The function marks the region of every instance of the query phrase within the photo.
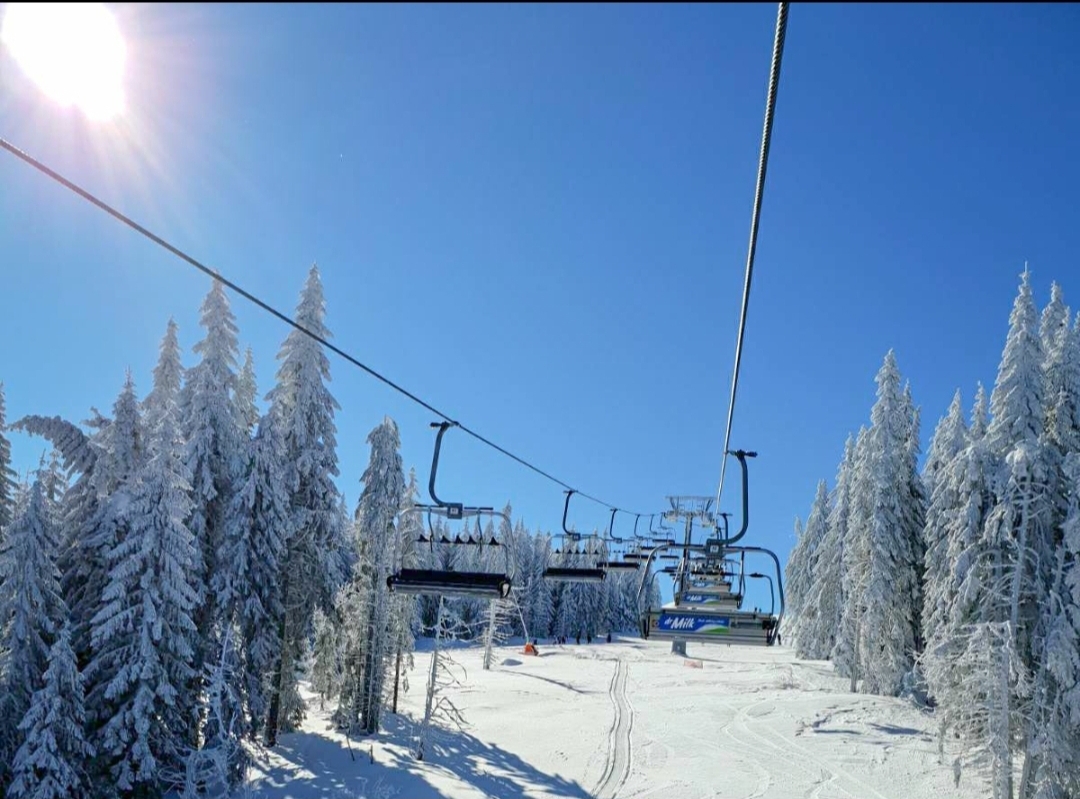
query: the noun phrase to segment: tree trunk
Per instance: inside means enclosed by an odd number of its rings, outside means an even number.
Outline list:
[[[1033,691],[1032,711],[1030,715],[1026,739],[1025,754],[1018,791],[1018,799],[1029,799],[1033,788],[1032,781],[1038,765],[1038,755],[1033,753],[1037,736],[1043,719],[1046,688],[1047,660],[1044,643],[1044,650],[1041,657]],[[1051,604],[1049,615],[1053,619],[1055,599],[1059,594],[1063,577],[1065,556],[1064,547],[1058,546],[1055,570],[1049,600]]]
[[[397,715],[398,696],[400,675],[401,659],[401,651],[400,644],[396,651],[395,674],[395,680],[392,704],[392,712]]]
[[[267,747],[276,746],[280,720],[281,698],[283,688],[287,625],[286,621],[288,612],[287,605],[282,610],[278,627],[279,637],[279,647],[272,682],[271,694],[265,736]],[[287,603],[289,598],[289,577],[286,573],[282,590],[282,596]]]
[[[428,683],[424,717],[420,727],[415,756],[417,760],[421,761],[425,758],[425,753],[428,731],[434,707],[434,696],[438,671],[438,662],[444,615],[444,600],[440,595],[436,624],[436,632],[434,640],[431,664]]]

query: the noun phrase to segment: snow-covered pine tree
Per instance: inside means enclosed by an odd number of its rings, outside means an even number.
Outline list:
[[[92,621],[91,641],[94,652],[89,668],[100,681],[100,708],[110,708],[92,743],[108,764],[113,782],[121,791],[156,790],[164,769],[176,769],[189,733],[192,708],[184,703],[183,692],[193,679],[193,645],[197,632],[192,616],[197,598],[191,579],[197,560],[196,541],[185,523],[192,511],[175,406],[166,404],[153,417],[154,426],[147,435],[149,456],[125,494],[123,516],[125,521],[115,545],[109,552],[109,582],[102,596],[102,606]]]
[[[387,416],[366,438],[371,447],[370,462],[362,477],[364,486],[356,513],[357,529],[367,561],[367,569],[361,574],[370,597],[366,603],[367,617],[346,622],[359,622],[366,633],[361,641],[363,670],[361,683],[358,687],[357,703],[360,716],[349,721],[354,724],[359,722],[365,732],[372,734],[378,731],[383,702],[387,662],[397,654],[390,628],[391,602],[386,580],[397,564],[393,562],[400,549],[396,520],[405,500],[405,484],[400,453],[400,440],[397,425]]]
[[[116,425],[95,411],[93,418],[83,423],[95,431],[89,436],[75,425],[58,417],[26,416],[14,423],[11,427],[48,439],[61,453],[69,475],[79,475],[64,494],[61,511],[61,539],[57,557],[63,595],[72,620],[72,645],[81,670],[90,659],[90,620],[100,604],[101,593],[107,581],[106,555],[115,540],[116,513],[121,503],[112,499],[113,495],[132,475],[142,451],[140,421],[134,393],[129,380],[114,406],[114,414],[120,423]]]
[[[910,513],[904,504],[913,482],[914,461],[910,457],[911,409],[900,388],[900,376],[894,353],[890,349],[877,376],[878,398],[871,411],[871,423],[867,436],[867,478],[864,484],[869,557],[859,644],[864,692],[893,695],[899,690],[903,676],[911,669],[915,652],[917,611],[920,605],[918,580],[921,572],[921,514]]]
[[[1010,317],[1010,326],[990,403],[992,418],[983,437],[972,424],[972,457],[968,459],[969,483],[986,482],[986,490],[962,488],[961,501],[975,508],[961,510],[959,530],[949,543],[961,551],[955,562],[959,585],[951,625],[951,640],[943,658],[928,664],[927,676],[939,699],[943,727],[960,733],[965,751],[989,753],[990,779],[995,799],[1010,799],[1014,795],[1013,765],[1017,744],[1024,736],[1031,703],[1033,654],[1039,651],[1038,609],[1047,599],[1049,584],[1051,529],[1054,515],[1052,458],[1042,439],[1045,427],[1043,354],[1029,274],[1025,269]],[[973,685],[989,716],[970,723]],[[973,516],[984,520],[973,540],[955,540],[970,536]],[[974,448],[976,441],[985,447],[985,454]],[[965,757],[956,759],[958,774]]]
[[[16,483],[16,475],[11,466],[11,447],[10,442],[4,434],[6,427],[6,412],[4,388],[4,384],[0,381],[0,542],[2,544],[4,533],[12,521],[14,510],[14,495]]]
[[[19,731],[24,739],[12,762],[13,779],[7,794],[12,799],[87,799],[92,793],[86,765],[94,751],[85,738],[84,686],[71,645],[69,625],[65,620],[48,652],[48,663],[40,688],[35,691],[28,709],[19,725]]]
[[[200,323],[206,335],[192,348],[201,360],[188,371],[179,399],[180,432],[185,445],[185,468],[190,481],[192,502],[186,525],[195,538],[197,549],[196,571],[192,584],[198,595],[193,618],[199,632],[195,645],[194,661],[196,682],[191,688],[188,699],[194,702],[199,693],[204,661],[217,662],[223,621],[217,587],[212,583],[219,575],[218,562],[224,550],[229,507],[232,502],[247,442],[239,424],[243,413],[236,402],[238,353],[237,328],[223,284],[215,279],[200,308]],[[179,350],[172,352],[163,344],[159,369],[166,361],[179,363]],[[192,744],[197,739],[193,729]]]
[[[269,705],[267,686],[279,657],[281,641],[280,630],[284,614],[281,591],[282,562],[292,520],[288,491],[286,486],[283,441],[272,411],[261,418],[228,513],[224,544],[216,584],[225,617],[238,627],[242,662],[238,673],[242,680],[240,691],[248,710],[248,729],[257,734],[264,726]]]
[[[810,585],[808,552],[805,546],[803,521],[797,515],[794,520],[793,531],[795,543],[788,557],[784,572],[784,581],[786,600],[787,634],[791,642],[798,638],[804,608],[809,598],[808,593]]]
[[[10,525],[0,549],[0,790],[4,787],[10,777],[8,770],[22,739],[19,725],[30,706],[33,693],[40,687],[48,664],[49,650],[67,613],[60,594],[59,575],[55,562],[57,532],[55,508],[51,507],[44,490],[41,467],[30,488],[28,500]]]
[[[808,650],[821,659],[829,658],[835,646],[843,612],[842,580],[844,547],[847,536],[851,500],[850,496],[855,443],[854,438],[849,435],[845,444],[844,455],[838,467],[835,484],[829,503],[830,507],[825,533],[819,546],[818,567],[807,601],[815,610],[814,614],[800,630],[800,636]]]
[[[987,396],[981,384],[977,388],[967,439],[967,446],[958,453],[938,480],[927,524],[940,523],[945,544],[941,563],[931,564],[930,558],[939,550],[927,551],[927,570],[935,575],[933,584],[928,586],[924,606],[928,614],[928,633],[922,663],[931,694],[938,701],[939,729],[942,740],[953,724],[952,713],[964,709],[951,704],[955,702],[966,703],[960,686],[971,678],[963,670],[971,659],[962,661],[965,643],[971,638],[970,622],[979,619],[980,575],[971,573],[981,562],[981,544],[983,527],[994,500],[991,486],[992,460],[984,439],[988,425]]]
[[[928,642],[937,640],[936,636],[952,603],[955,591],[953,562],[949,558],[948,523],[955,515],[960,503],[955,482],[951,479],[954,460],[967,445],[967,426],[964,418],[960,391],[957,390],[947,411],[938,424],[931,442],[923,474],[923,481],[929,494],[923,537],[925,543],[922,623],[924,640]]]
[[[281,362],[275,388],[267,395],[276,423],[280,423],[284,446],[285,482],[290,498],[291,530],[283,560],[281,593],[285,612],[279,628],[279,655],[271,685],[266,738],[269,745],[275,744],[279,728],[290,729],[302,719],[304,707],[297,690],[297,673],[317,606],[329,608],[342,576],[326,570],[327,562],[339,562],[343,539],[338,491],[333,480],[338,474],[334,412],[339,406],[325,385],[330,380],[329,362],[319,343],[299,330],[290,331],[277,356]],[[297,322],[309,331],[327,340],[332,336],[325,324],[325,303],[318,269],[311,267],[295,315]]]
[[[1052,527],[1055,513],[1052,462],[1042,438],[1045,420],[1043,357],[1038,329],[1038,316],[1031,293],[1029,272],[1025,271],[1010,319],[1010,328],[990,403],[992,419],[987,431],[988,445],[1000,466],[995,487],[997,501],[985,524],[999,529],[987,531],[986,537],[1000,557],[1001,570],[1010,572],[1009,606],[988,614],[994,621],[1009,621],[1017,641],[1015,648],[1024,662],[1030,664],[1032,640],[1037,609],[1045,599],[1049,566],[1052,561]]]
[[[1076,570],[1073,527],[1079,523],[1077,491],[1080,487],[1080,433],[1075,412],[1080,403],[1080,349],[1067,310],[1061,311],[1063,300],[1059,287],[1053,285],[1051,302],[1041,317],[1040,338],[1044,348],[1046,419],[1044,448],[1049,468],[1050,512],[1050,534],[1041,560],[1053,559],[1049,570],[1041,562],[1035,569],[1036,582],[1046,579],[1046,599],[1038,604],[1032,638],[1033,690],[1024,735],[1023,766],[1017,792],[1019,797],[1072,795],[1066,774],[1075,773],[1080,765],[1080,713],[1070,721],[1064,698],[1071,693],[1080,693],[1080,645],[1075,629],[1080,626],[1080,605],[1073,606],[1068,574]],[[1072,789],[1080,787],[1080,777],[1072,778]]]
[[[866,603],[865,592],[869,577],[870,552],[869,505],[870,500],[868,451],[869,429],[862,426],[855,439],[849,472],[848,508],[846,529],[842,543],[840,568],[841,572],[840,588],[842,596],[841,616],[831,654],[837,673],[851,679],[851,691],[856,691],[860,675],[860,653],[861,625]]]
[[[821,626],[816,620],[820,610],[813,601],[816,585],[819,581],[822,561],[830,555],[823,548],[828,532],[828,521],[830,514],[829,495],[825,479],[818,483],[817,492],[800,539],[802,550],[801,563],[797,564],[799,570],[793,575],[802,597],[799,620],[794,637],[797,656],[806,659],[825,659],[829,652],[813,632]]]
[[[1028,751],[1032,753],[1032,765],[1024,770],[1031,775],[1020,791],[1021,799],[1033,795],[1040,798],[1080,796],[1080,452],[1066,456],[1064,472],[1071,489],[1063,530],[1063,539],[1057,553],[1055,573],[1049,600],[1044,608],[1045,646],[1042,656],[1046,679],[1042,687],[1036,686],[1035,707],[1031,717],[1034,740],[1029,742]]]

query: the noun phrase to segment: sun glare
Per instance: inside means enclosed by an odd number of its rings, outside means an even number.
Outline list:
[[[117,22],[111,12],[102,3],[9,3],[0,30],[0,40],[30,79],[48,96],[62,105],[79,107],[90,119],[103,120],[120,113],[124,107],[123,78],[126,50]]]

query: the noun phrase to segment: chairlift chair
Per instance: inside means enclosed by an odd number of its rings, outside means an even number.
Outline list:
[[[606,576],[606,572],[603,568],[560,565],[547,567],[542,574],[545,579],[560,582],[584,582],[591,583],[602,582]],[[564,540],[580,541],[583,537],[581,533],[567,528],[567,518],[570,499],[576,491],[572,489],[566,491],[562,523]]]
[[[726,537],[726,515],[724,519],[725,538],[711,539],[702,544],[668,544],[651,550],[646,562],[647,567],[663,549],[681,549],[689,554],[700,555],[694,562],[705,562],[705,570],[726,574],[729,556],[736,556],[739,569],[738,591],[732,591],[733,583],[722,581],[676,592],[677,601],[656,609],[649,609],[641,618],[640,634],[646,639],[768,646],[776,643],[785,606],[780,561],[772,551],[759,547],[736,546],[735,542],[744,535],[748,526],[748,492],[746,459],[755,455],[740,450],[732,453],[740,462],[743,480],[743,524],[735,538]],[[769,555],[775,566],[775,585],[770,578],[770,591],[779,596],[779,615],[739,610],[744,592],[745,556],[752,553]],[[683,561],[679,567],[679,578],[688,579],[693,576],[689,571],[695,564]],[[639,586],[638,597],[640,603],[649,575],[648,567]]]
[[[487,546],[501,547],[507,567],[503,573],[433,569],[420,569],[400,568],[386,578],[389,591],[397,593],[471,597],[506,598],[510,594],[514,569],[512,564],[511,547],[501,545],[494,537],[485,544],[480,523],[480,516],[499,517],[506,521],[508,530],[512,529],[512,521],[506,514],[491,507],[466,506],[462,503],[442,501],[436,494],[435,485],[443,434],[456,423],[442,421],[431,424],[437,431],[428,488],[433,504],[415,503],[409,510],[413,512],[427,512],[430,536],[419,538],[433,549],[435,544]],[[468,534],[463,540],[459,534],[452,541],[444,535],[438,542],[430,519],[433,514],[457,521],[475,517],[477,521],[477,539]]]

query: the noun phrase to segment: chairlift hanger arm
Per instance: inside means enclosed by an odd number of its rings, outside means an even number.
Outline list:
[[[435,505],[447,509],[446,517],[457,519],[462,517],[462,503],[446,503],[437,496],[435,486],[442,440],[445,433],[451,426],[457,426],[457,422],[442,421],[431,423],[431,427],[438,429],[434,446],[432,464],[429,477],[429,493]]]
[[[565,492],[566,496],[564,507],[564,511],[562,521],[562,527],[565,535],[571,540],[576,541],[580,541],[582,534],[567,528],[567,522],[569,503],[573,494],[578,492],[573,489],[569,489]]]
[[[735,456],[738,460],[740,464],[742,475],[742,505],[743,517],[740,531],[733,538],[726,538],[725,544],[733,544],[740,540],[745,534],[748,528],[749,520],[748,507],[749,503],[748,498],[748,471],[746,459],[756,457],[757,452],[749,452],[742,450],[735,450],[728,453]],[[725,534],[727,531],[727,518],[725,515]]]

